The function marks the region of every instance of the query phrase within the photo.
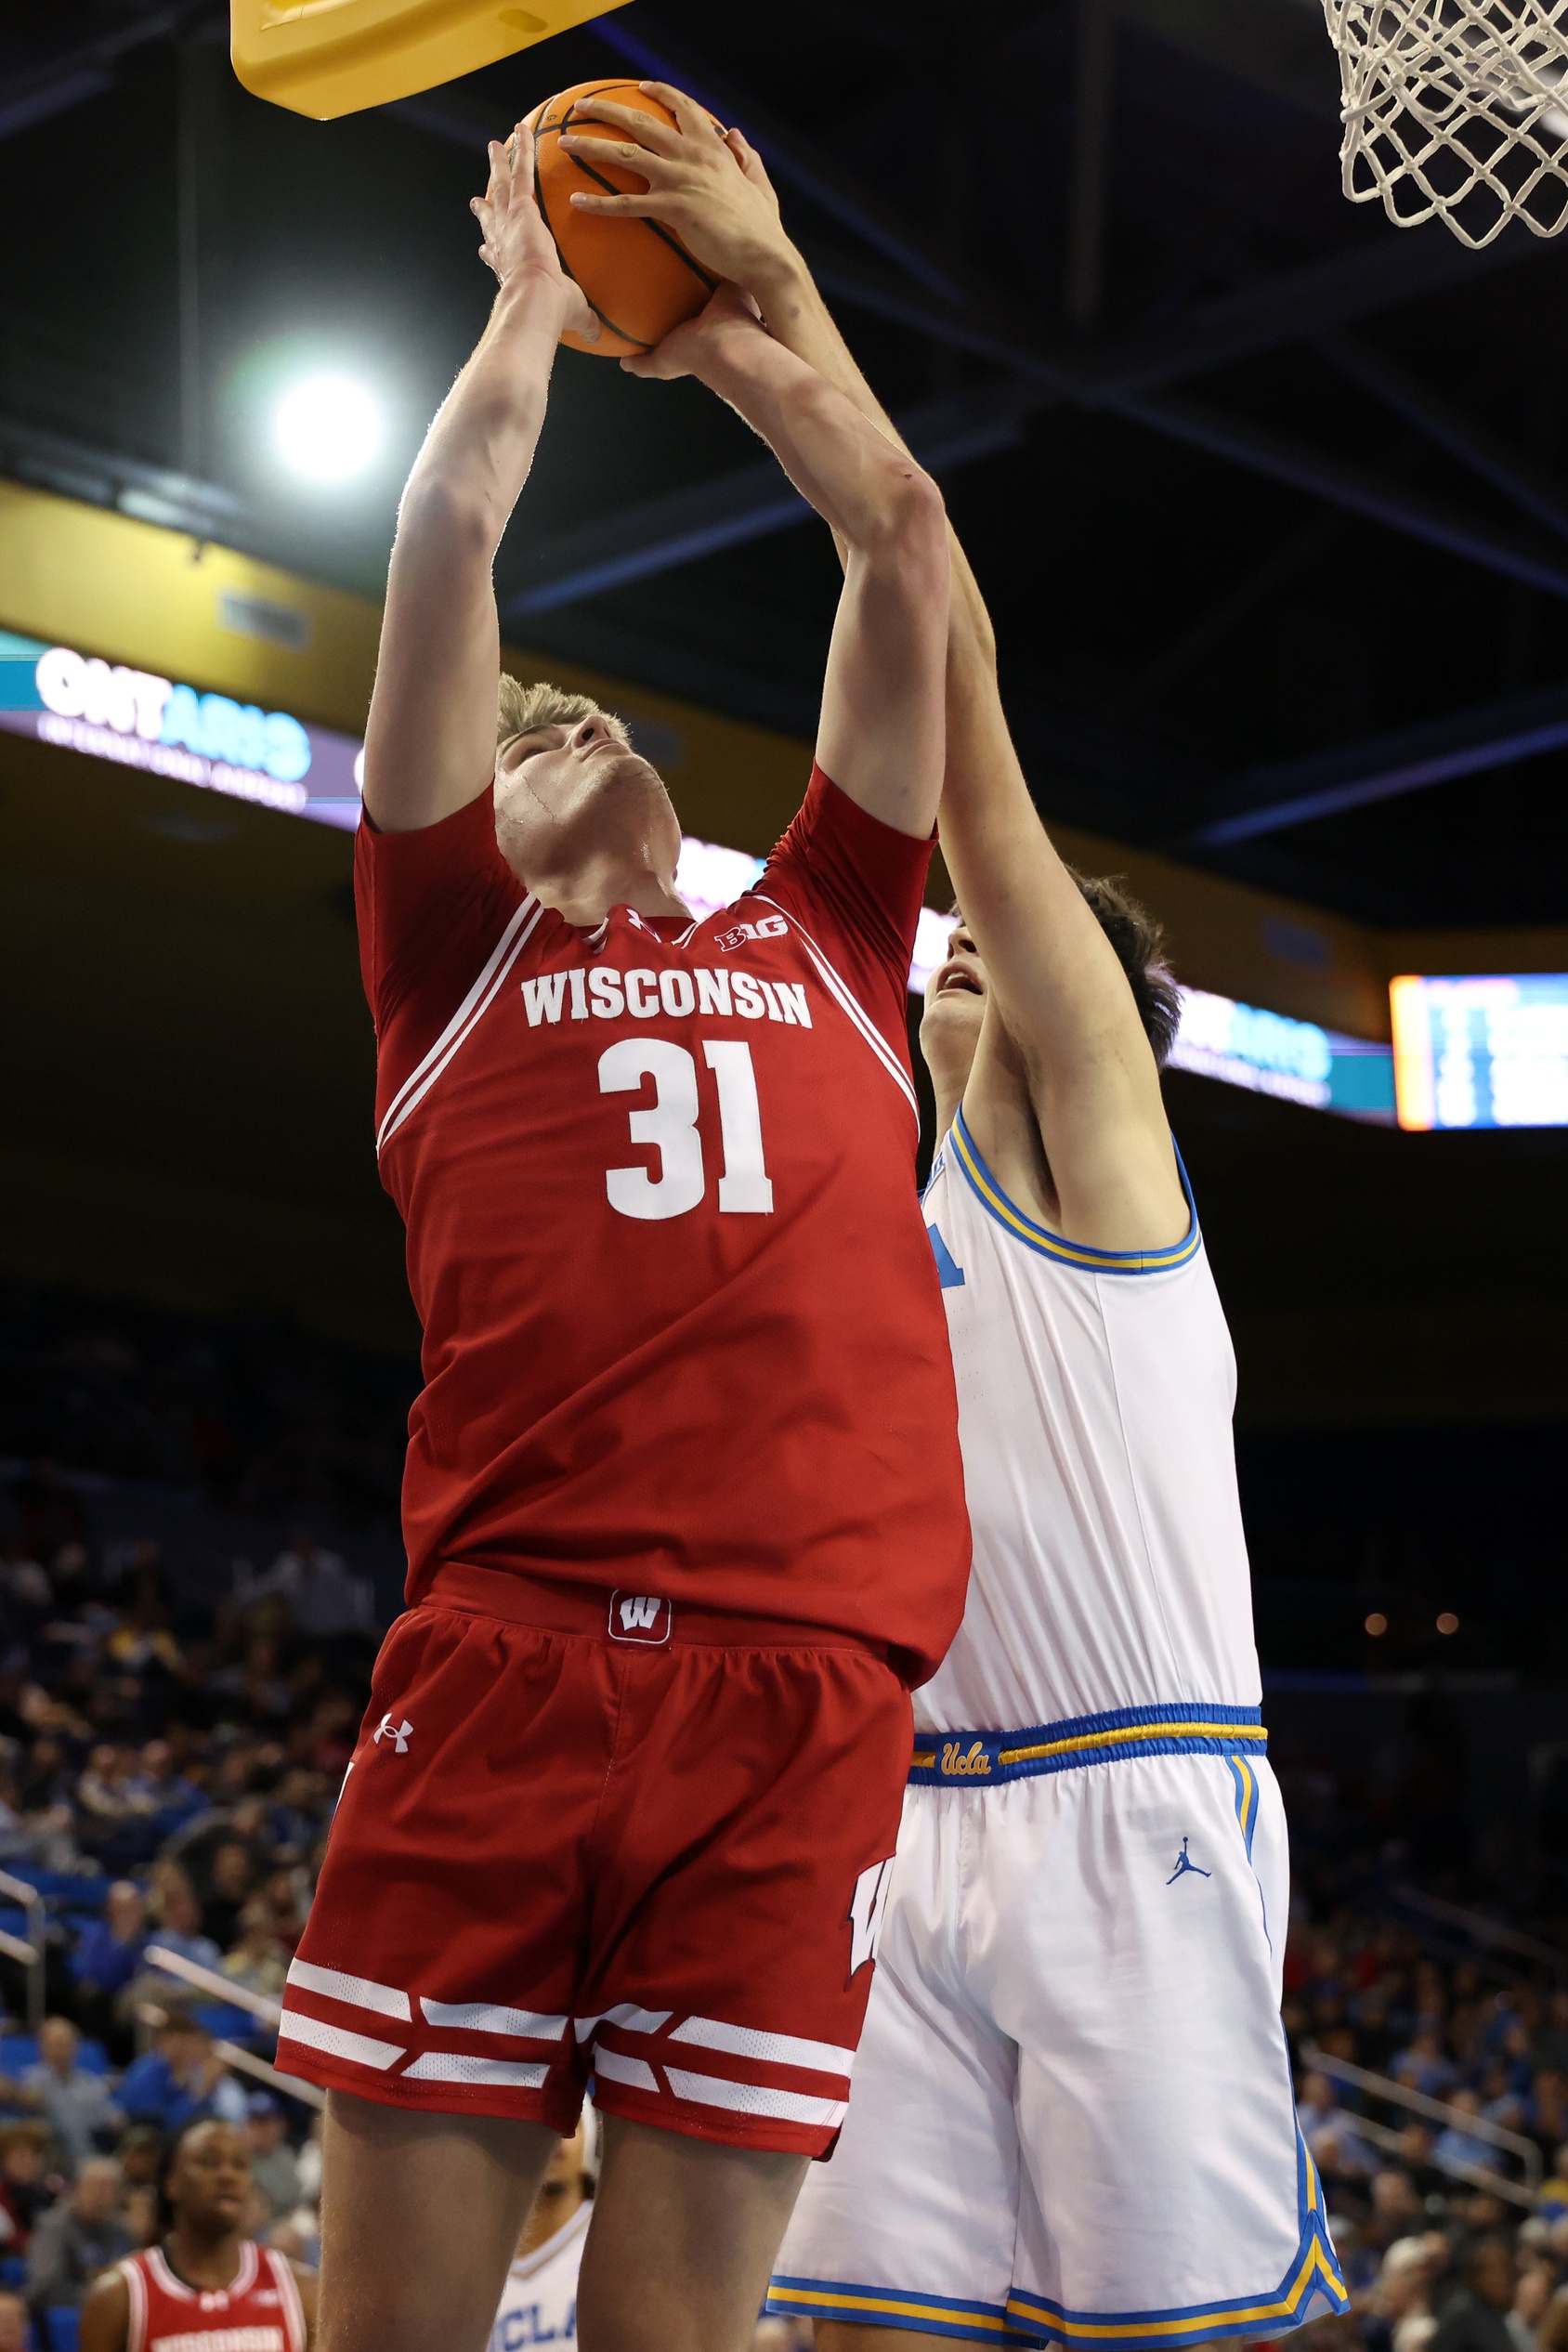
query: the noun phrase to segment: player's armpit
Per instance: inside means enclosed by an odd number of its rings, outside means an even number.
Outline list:
[[[1155,1055],[1116,951],[1052,846],[1035,809],[1005,720],[977,592],[960,577],[954,609],[947,677],[947,767],[940,820],[943,852],[986,971],[995,1008],[1017,1051],[1014,1065],[982,1047],[970,1084],[984,1092],[1021,1092],[1038,1123],[1051,1189],[1039,1203],[1069,1238],[1111,1249],[1163,1247],[1183,1237],[1190,1216],[1172,1149]]]
[[[796,918],[901,1057],[907,1051],[906,1009],[908,978],[930,862],[930,843],[882,822],[838,789],[817,764],[803,806],[769,860],[759,892]]]
[[[1013,1041],[993,998],[962,1097],[963,1117],[981,1156],[1006,1196],[1026,1213],[1071,1242],[1112,1251],[1164,1248],[1184,1238],[1192,1221],[1170,1136],[1162,1120],[1156,1131],[1132,1104],[1119,1106],[1109,1084],[1076,1091],[1070,1085],[1053,1101],[1040,1099],[1039,1076]]]

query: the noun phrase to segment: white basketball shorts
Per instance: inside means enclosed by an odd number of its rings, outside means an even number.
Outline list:
[[[1263,1757],[1235,1740],[1236,1752],[1156,1753],[1034,1768],[1036,1776],[910,1786],[847,2119],[831,2160],[813,2165],[779,2255],[767,2308],[990,2342],[1044,2342],[1095,2352],[1158,2352],[1223,2335],[1274,2336],[1347,2306],[1313,2167],[1299,2133],[1279,2008],[1288,1887],[1287,1836],[1278,1787]],[[947,1757],[959,1772],[1012,1771],[1005,1744],[1030,1735],[964,1734]]]

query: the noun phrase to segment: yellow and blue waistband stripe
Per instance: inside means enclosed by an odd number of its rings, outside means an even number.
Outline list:
[[[1069,1241],[1026,1216],[1000,1188],[977,1149],[960,1108],[948,1135],[954,1156],[967,1182],[989,1214],[1018,1239],[1039,1254],[1089,1272],[1127,1275],[1166,1271],[1184,1264],[1198,1253],[1202,1239],[1187,1173],[1178,1152],[1177,1164],[1190,1212],[1188,1233],[1178,1242],[1157,1249],[1112,1250]]]
[[[1007,1782],[1135,1756],[1211,1754],[1230,1757],[1265,1750],[1267,1739],[1260,1708],[1190,1700],[1118,1710],[1013,1731],[966,1731],[917,1733],[909,1777],[912,1785],[948,1785]],[[1248,1773],[1255,1812],[1255,1784]]]

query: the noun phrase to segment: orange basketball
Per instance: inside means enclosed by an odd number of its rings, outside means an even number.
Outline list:
[[[632,82],[609,80],[577,85],[544,102],[528,118],[536,138],[536,196],[562,262],[601,320],[601,340],[591,345],[569,332],[563,340],[584,352],[617,358],[647,350],[704,306],[717,281],[696,262],[673,232],[654,220],[597,216],[573,208],[568,200],[574,189],[621,193],[640,192],[647,182],[632,169],[614,166],[605,172],[560,147],[559,132],[569,127],[590,137],[618,140],[619,131],[581,112],[582,102],[601,97],[670,124],[675,120],[668,109]]]

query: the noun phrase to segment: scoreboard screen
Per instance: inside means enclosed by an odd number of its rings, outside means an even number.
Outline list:
[[[1568,973],[1519,975],[1400,976],[1391,982],[1398,1123],[1407,1130],[1568,1126]]]

